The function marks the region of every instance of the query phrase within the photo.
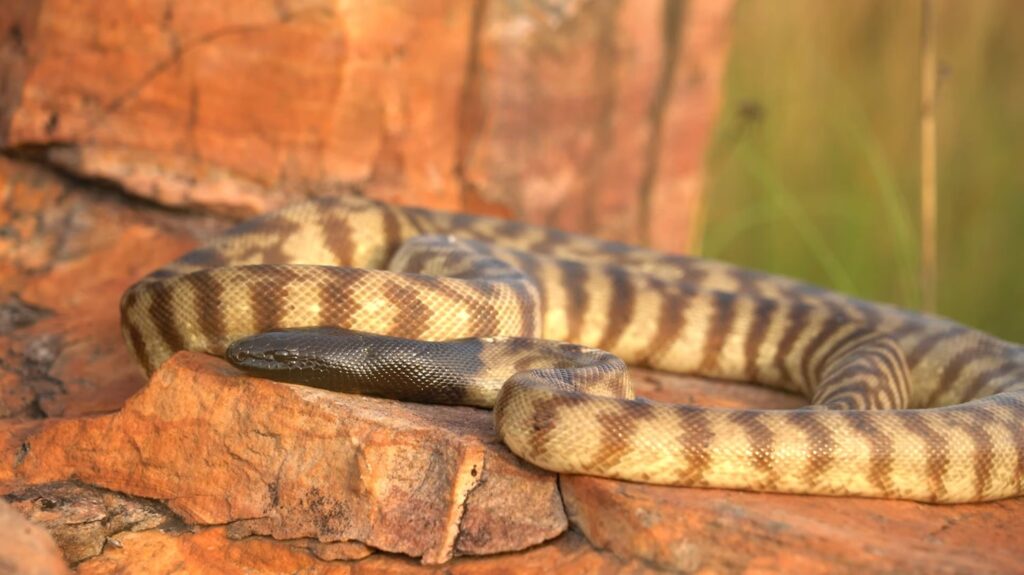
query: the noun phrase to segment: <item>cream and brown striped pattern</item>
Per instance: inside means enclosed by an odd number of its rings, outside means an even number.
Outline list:
[[[495,405],[498,434],[515,453],[543,468],[652,483],[830,495],[854,495],[938,502],[982,501],[1016,496],[1024,492],[1024,352],[1021,347],[942,319],[850,298],[794,281],[717,262],[663,254],[511,222],[390,206],[357,197],[314,200],[251,221],[148,276],[127,291],[122,300],[122,324],[127,343],[150,374],[177,349],[223,354],[230,341],[275,328],[332,325],[363,331],[433,341],[476,336],[522,336],[569,342],[610,351],[632,365],[764,384],[805,394],[817,407],[798,410],[723,410],[586,395],[527,376]]]

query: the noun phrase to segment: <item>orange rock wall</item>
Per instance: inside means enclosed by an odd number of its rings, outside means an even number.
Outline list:
[[[0,11],[0,123],[0,145],[9,150],[31,153],[78,175],[112,181],[133,194],[168,205],[212,209],[239,215],[266,210],[295,195],[326,193],[344,186],[359,186],[371,195],[400,202],[507,215],[675,250],[685,250],[699,208],[702,159],[719,101],[732,0],[693,3],[645,1],[527,3],[487,0],[408,0],[384,3],[313,0],[230,2],[130,0],[113,8],[102,0],[27,0]]]

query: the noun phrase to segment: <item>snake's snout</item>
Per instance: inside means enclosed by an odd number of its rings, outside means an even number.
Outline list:
[[[245,371],[265,373],[280,370],[288,370],[301,369],[303,361],[303,355],[296,350],[288,347],[282,347],[285,343],[271,333],[243,338],[232,342],[228,347],[225,353],[226,359],[236,367]]]
[[[345,370],[345,366],[358,364],[357,360],[373,354],[368,352],[364,334],[340,328],[326,327],[310,327],[276,330],[241,338],[231,343],[225,353],[226,359],[233,365],[246,373],[279,381],[320,386],[331,386],[337,378],[352,375]],[[362,373],[364,379],[368,376]]]

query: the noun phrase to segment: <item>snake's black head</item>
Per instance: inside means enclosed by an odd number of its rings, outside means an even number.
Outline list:
[[[459,349],[447,351],[451,345],[372,334],[335,327],[316,327],[273,331],[236,340],[227,348],[226,357],[236,367],[250,374],[283,382],[303,384],[330,390],[433,403],[459,403],[467,376],[461,372],[478,370],[475,347],[467,352],[467,344],[455,342]]]
[[[385,375],[392,381],[404,374],[402,356],[416,356],[415,350],[407,351],[410,346],[423,346],[422,342],[403,340],[335,327],[312,327],[271,331],[237,340],[230,344],[225,355],[229,362],[246,373],[274,380],[354,393],[375,393]]]
[[[285,382],[322,386],[329,368],[323,354],[323,336],[336,336],[336,328],[301,328],[297,329],[273,331],[243,338],[232,342],[227,349],[225,354],[228,361],[241,370],[254,375]]]

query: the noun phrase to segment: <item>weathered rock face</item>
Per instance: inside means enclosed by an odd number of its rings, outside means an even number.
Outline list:
[[[156,502],[126,496],[122,494],[75,483],[52,483],[26,489],[8,496],[12,507],[53,535],[67,561],[74,564],[98,555],[103,552],[111,537],[122,533],[160,529],[164,531],[181,531],[184,524],[164,506]]]
[[[645,1],[525,3],[504,1],[410,0],[389,3],[328,1],[130,2],[112,10],[101,0],[27,0],[0,13],[0,144],[7,148],[30,150],[77,174],[112,180],[134,194],[165,204],[243,214],[265,211],[292,196],[357,184],[379,198],[451,209],[486,210],[629,240],[648,240],[663,248],[684,250],[701,188],[701,161],[718,105],[732,0],[694,3]]]
[[[117,546],[101,556],[80,564],[76,570],[82,575],[98,575],[132,573],[155,575],[182,573],[301,573],[313,575],[388,575],[398,573],[426,574],[442,572],[438,567],[423,565],[408,559],[392,556],[374,555],[357,562],[325,562],[300,549],[264,538],[254,537],[239,541],[229,540],[223,528],[208,528],[193,534],[174,536],[155,531],[140,533],[126,533],[116,538]],[[570,532],[551,543],[511,556],[506,555],[476,558],[463,558],[443,567],[443,572],[457,575],[504,573],[555,573],[571,575],[590,575],[597,573],[647,574],[660,572],[638,561],[622,560],[609,553],[596,552],[579,536]]]
[[[141,497],[165,500],[169,508],[193,525],[235,524],[235,535],[264,534],[279,539],[311,538],[325,543],[357,541],[384,551],[419,557],[430,564],[447,561],[456,553],[484,554],[520,550],[559,535],[567,526],[554,476],[518,460],[493,436],[490,412],[472,408],[427,406],[340,394],[246,378],[221,360],[200,354],[180,353],[166,363],[143,389],[114,414],[90,418],[54,420],[0,431],[3,448],[0,482],[8,493],[26,486],[72,479]]]
[[[120,293],[145,273],[160,266],[156,258],[169,262],[195,245],[194,235],[210,228],[208,218],[166,214],[131,207],[115,196],[68,184],[42,168],[0,157],[0,314],[0,417],[70,416],[109,411],[120,406],[144,381],[121,339],[117,309]]]
[[[0,500],[0,531],[3,535],[0,539],[0,572],[16,575],[62,575],[70,573],[64,562],[59,549],[46,530],[27,520],[10,506]]]
[[[244,377],[219,359],[181,352],[155,374],[150,384],[114,415],[48,421],[0,427],[0,486],[27,515],[51,528],[71,560],[94,557],[109,537],[130,548],[111,550],[81,566],[86,571],[134,564],[156,544],[174,562],[191,561],[199,540],[215,562],[235,557],[237,550],[254,545],[267,567],[299,561],[301,549],[322,560],[362,560],[378,549],[420,558],[425,564],[446,561],[454,555],[484,555],[522,549],[558,536],[551,560],[561,560],[566,545],[564,503],[571,523],[589,542],[611,555],[585,554],[587,561],[605,565],[614,555],[617,570],[645,566],[670,571],[861,572],[866,569],[894,572],[1012,572],[1022,561],[1014,543],[1023,501],[976,505],[932,506],[909,502],[791,496],[649,486],[586,477],[562,476],[557,490],[554,477],[514,458],[492,435],[490,412],[468,408],[418,405],[338,394]],[[765,390],[678,378],[637,370],[638,392],[647,397],[722,406],[790,407],[797,401]],[[53,518],[61,492],[46,485],[70,478],[137,496],[165,500],[168,509],[191,525],[228,525],[227,533],[235,539],[267,534],[280,544],[226,542],[217,530],[162,535],[134,533],[170,521],[154,504],[111,499],[112,495],[63,496],[78,503],[74,515]],[[456,560],[457,570],[477,563]],[[328,564],[311,563],[330,573]]]
[[[1018,500],[976,505],[936,506],[912,502],[749,493],[719,490],[683,489],[640,485],[582,476],[562,476],[560,484],[570,521],[595,546],[669,571],[726,573],[745,572],[793,573],[928,573],[1019,572],[1024,564],[1024,557],[1017,543],[1022,503]]]

